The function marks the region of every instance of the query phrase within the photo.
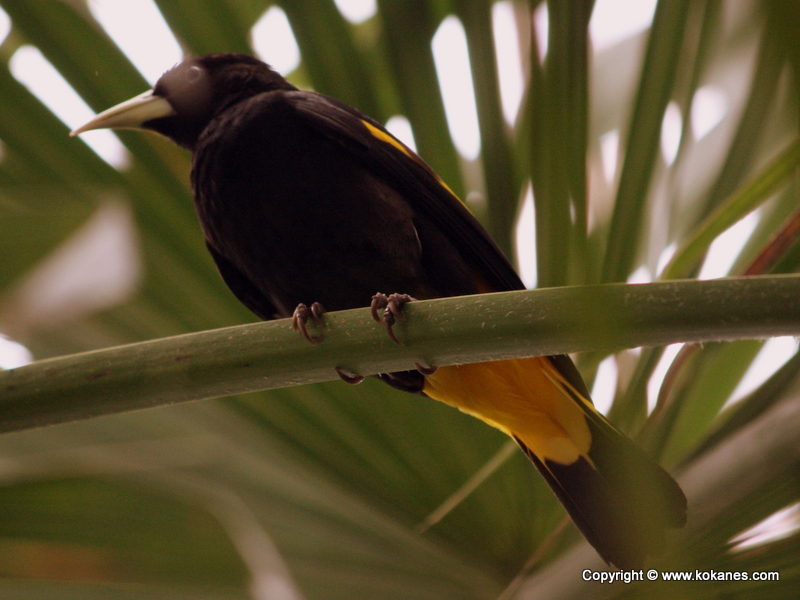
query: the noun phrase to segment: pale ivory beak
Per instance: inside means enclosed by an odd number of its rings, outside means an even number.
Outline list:
[[[168,101],[164,97],[153,95],[153,89],[139,95],[102,112],[89,122],[71,132],[69,136],[75,136],[86,131],[107,128],[138,128],[144,123],[153,119],[175,115],[176,113]]]

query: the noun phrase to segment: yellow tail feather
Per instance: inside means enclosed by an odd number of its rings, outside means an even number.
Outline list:
[[[541,458],[569,465],[582,456],[587,457],[592,440],[583,408],[567,394],[563,386],[568,384],[547,357],[529,358],[439,368],[436,373],[426,378],[424,391],[428,396],[451,405],[482,420],[521,441]]]
[[[624,569],[641,569],[646,556],[662,551],[666,528],[683,526],[686,513],[686,499],[679,487],[669,475],[596,411],[574,366],[567,357],[557,356],[503,361],[442,368],[426,378],[424,393],[473,415],[513,437],[540,472],[586,538],[606,561]]]

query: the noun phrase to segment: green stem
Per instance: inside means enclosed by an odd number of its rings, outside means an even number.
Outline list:
[[[683,342],[699,342],[800,334],[800,274],[705,281],[672,281],[641,285],[611,284],[511,292],[416,302],[405,307],[406,318],[394,327],[403,347],[391,343],[383,326],[372,321],[368,308],[326,314],[324,334],[326,341],[314,347],[292,331],[288,320],[258,323],[174,337],[47,360],[0,373],[0,431],[17,430],[186,401],[336,379],[335,368],[364,375],[412,369],[415,362],[436,366],[603,349],[609,350]]]

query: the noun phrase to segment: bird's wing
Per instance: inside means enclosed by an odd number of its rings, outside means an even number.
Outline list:
[[[485,292],[524,289],[523,283],[505,256],[462,202],[421,158],[375,121],[351,107],[323,95],[311,92],[287,92],[284,97],[301,118],[322,134],[339,145],[375,175],[385,181],[402,195],[417,212],[424,215],[449,238],[462,254],[469,266],[479,290]]]
[[[466,207],[438,176],[421,158],[372,119],[349,106],[320,94],[308,92],[288,92],[286,99],[304,119],[327,137],[338,143],[355,156],[358,161],[395,188],[413,205],[414,209],[424,214],[445,233],[466,259],[474,274],[483,279],[477,287],[483,291],[500,291],[524,289],[524,285],[504,255]],[[590,395],[580,375],[571,360],[565,356],[547,357],[582,396],[589,399]]]
[[[214,248],[208,241],[207,247],[214,261],[223,280],[239,301],[259,317],[265,320],[271,320],[278,317],[278,312],[274,305],[235,265]]]

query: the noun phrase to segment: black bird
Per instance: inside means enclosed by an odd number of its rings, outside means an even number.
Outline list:
[[[291,317],[305,335],[305,321],[328,311],[364,307],[383,308],[391,335],[391,319],[411,297],[421,299],[524,289],[518,275],[478,222],[422,159],[373,120],[352,107],[320,94],[298,90],[270,67],[249,55],[218,54],[187,59],[164,74],[152,90],[102,113],[72,135],[95,128],[141,128],[159,132],[193,153],[192,181],[197,210],[209,250],[225,282],[240,301],[261,318]],[[674,480],[595,410],[581,377],[568,356],[550,356],[379,375],[388,384],[442,401],[477,417],[513,437],[547,481],[582,533],[606,561],[624,569],[641,569],[646,556],[660,553],[666,530],[685,524],[686,499]]]

